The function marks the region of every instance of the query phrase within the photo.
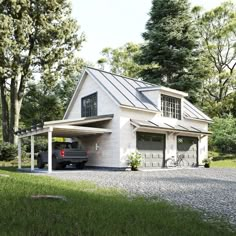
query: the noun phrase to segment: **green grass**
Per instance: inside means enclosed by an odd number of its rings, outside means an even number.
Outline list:
[[[229,225],[221,221],[217,222],[210,220],[203,220],[202,215],[198,212],[186,208],[174,206],[166,202],[158,200],[148,200],[141,198],[130,198],[123,192],[113,189],[109,189],[97,188],[95,184],[87,182],[74,182],[57,180],[51,177],[37,176],[0,170],[0,174],[7,174],[11,177],[0,177],[0,235],[58,235],[100,235],[104,236],[109,235],[169,235],[180,236],[199,235],[203,236],[218,235],[236,235],[230,229]],[[51,194],[62,195],[66,197],[68,201],[52,200],[35,200],[30,197],[34,194]]]
[[[213,160],[211,164],[211,167],[215,167],[228,168],[236,168],[236,154],[231,154],[215,152],[211,151],[210,153],[209,151],[209,157],[213,157]]]

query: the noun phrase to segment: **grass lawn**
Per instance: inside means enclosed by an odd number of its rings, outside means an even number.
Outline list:
[[[200,213],[189,209],[170,205],[170,204],[163,201],[146,200],[142,198],[130,198],[123,192],[113,189],[105,189],[96,187],[93,183],[85,182],[73,182],[57,180],[51,177],[39,176],[0,170],[0,174],[6,174],[10,177],[0,177],[0,235],[69,235],[113,235],[166,235],[185,236],[199,235],[204,236],[215,235],[235,235],[226,223],[203,220]],[[43,199],[32,199],[31,196],[36,194],[51,194],[62,195],[66,197],[67,201]]]
[[[211,164],[211,167],[215,167],[228,168],[236,168],[236,154],[229,154],[214,152],[210,151],[212,152],[209,152],[209,157],[213,157],[213,160]]]

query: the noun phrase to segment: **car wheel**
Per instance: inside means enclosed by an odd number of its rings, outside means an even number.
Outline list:
[[[37,167],[40,169],[44,168],[45,164],[44,164],[41,156],[38,156],[37,159]]]
[[[61,164],[61,168],[64,169],[66,168],[67,164]]]
[[[83,162],[79,162],[81,163],[76,164],[76,168],[79,169],[83,169],[85,165],[85,163]]]
[[[53,170],[57,170],[60,169],[61,165],[57,162],[57,160],[55,156],[53,156],[52,159],[52,168]]]

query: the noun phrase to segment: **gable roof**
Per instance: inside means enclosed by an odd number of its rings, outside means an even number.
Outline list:
[[[86,67],[79,83],[78,84],[70,103],[64,116],[64,120],[74,100],[75,100],[85,74],[86,73],[96,81],[113,99],[120,106],[130,108],[140,109],[145,110],[151,112],[161,112],[157,107],[142,91],[148,88],[152,89],[153,88],[156,90],[157,87],[162,90],[165,88],[169,90],[178,91],[173,89],[168,88],[154,84],[148,83],[148,82],[119,75],[90,67]],[[201,120],[211,122],[211,119],[192,104],[183,98],[184,104],[184,116],[185,118]],[[180,91],[179,92],[184,94],[185,97],[186,93],[180,92]]]
[[[114,98],[119,105],[154,111],[156,111],[160,112],[160,110],[143,94],[136,90],[141,87],[147,87],[147,86],[151,87],[154,86],[146,82],[118,75],[89,67],[88,67],[86,71],[95,79],[99,82],[102,87]]]

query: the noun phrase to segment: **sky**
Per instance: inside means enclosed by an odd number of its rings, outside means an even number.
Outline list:
[[[84,32],[86,36],[86,43],[84,41],[80,56],[88,62],[95,64],[98,59],[102,57],[100,53],[104,47],[109,47],[116,48],[121,46],[128,42],[140,43],[143,42],[141,34],[145,31],[145,25],[148,19],[148,13],[150,10],[152,0],[72,0],[72,11],[73,17],[77,19],[80,26],[80,32]],[[198,5],[203,7],[206,11],[219,5],[225,0],[190,0],[192,6]]]

